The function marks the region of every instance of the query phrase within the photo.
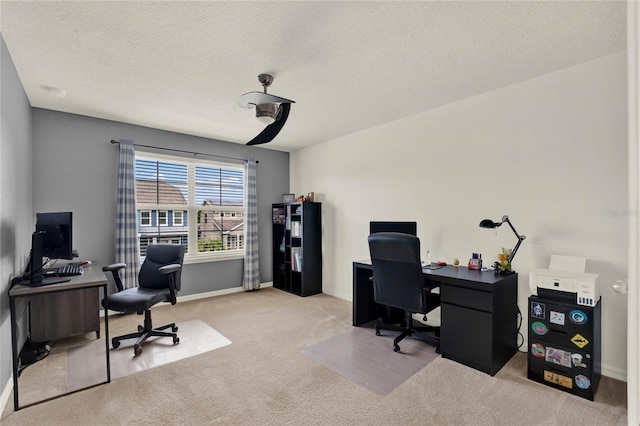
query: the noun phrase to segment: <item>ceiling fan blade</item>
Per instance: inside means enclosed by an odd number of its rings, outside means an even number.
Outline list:
[[[253,139],[246,144],[247,146],[263,144],[272,141],[275,137],[281,130],[285,123],[288,117],[291,106],[291,103],[283,103],[280,107],[278,117],[275,122],[269,125],[259,134]]]
[[[269,103],[279,103],[286,104],[295,103],[295,101],[262,92],[255,91],[243,94],[239,99],[239,105],[245,108],[249,108],[254,105]]]

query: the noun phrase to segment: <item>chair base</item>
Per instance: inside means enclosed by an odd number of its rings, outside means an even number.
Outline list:
[[[394,352],[400,352],[399,342],[409,336],[414,336],[423,341],[436,347],[436,353],[441,354],[439,337],[440,331],[440,327],[424,326],[414,327],[413,322],[412,313],[406,311],[406,316],[404,322],[401,326],[385,323],[376,323],[375,326],[376,335],[381,336],[380,330],[397,331],[402,332],[394,338],[393,346]],[[426,334],[433,331],[434,335]]]
[[[115,349],[119,347],[122,340],[137,338],[137,340],[134,346],[134,356],[139,356],[142,352],[142,344],[150,337],[172,337],[174,344],[178,344],[180,340],[177,335],[178,327],[173,323],[154,328],[152,327],[152,323],[150,310],[146,310],[144,313],[145,316],[144,321],[144,326],[138,326],[138,332],[131,333],[124,335],[112,338],[112,347]],[[162,331],[171,328],[171,332]]]

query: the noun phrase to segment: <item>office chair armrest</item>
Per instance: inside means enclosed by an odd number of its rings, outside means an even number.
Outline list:
[[[102,267],[102,272],[111,272],[113,276],[116,287],[119,292],[124,290],[121,278],[120,279],[119,269],[127,268],[125,263],[116,263],[108,265]]]
[[[108,265],[102,267],[102,271],[107,272],[107,271],[112,272],[116,271],[116,272],[126,267],[126,264],[124,263],[117,263]]]
[[[160,267],[158,271],[162,274],[167,275],[168,285],[169,283],[170,297],[170,301],[173,306],[177,303],[176,292],[175,277],[175,273],[181,269],[181,264],[170,264]]]
[[[440,288],[441,284],[439,281],[432,280],[425,277],[425,283],[424,288],[430,292],[431,290],[436,288]]]
[[[171,273],[176,272],[181,269],[181,265],[177,264],[170,264],[161,267],[157,270],[162,274],[167,274]]]

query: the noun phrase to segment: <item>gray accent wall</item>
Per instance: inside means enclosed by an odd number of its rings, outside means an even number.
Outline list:
[[[103,264],[112,263],[115,257],[115,208],[118,147],[109,142],[113,139],[131,139],[140,144],[238,158],[252,157],[259,161],[257,172],[261,282],[272,282],[271,233],[271,204],[280,201],[283,193],[289,193],[289,153],[185,135],[116,122],[31,107],[4,41],[0,36],[0,295],[0,406],[4,406],[9,396],[12,369],[10,312],[7,292],[12,278],[22,275],[27,264],[36,213],[50,211],[74,211],[74,246],[82,258],[95,260]],[[181,295],[191,295],[242,286],[242,259],[185,265]]]
[[[283,193],[289,193],[289,153],[220,141],[55,111],[33,108],[33,212],[73,211],[73,244],[82,259],[96,260],[102,265],[115,262],[116,171],[119,145],[109,143],[113,139],[131,139],[138,144],[244,159],[251,156],[260,162],[257,168],[260,270],[261,282],[272,282],[271,235],[271,204],[280,201]],[[184,265],[181,296],[208,292],[242,286],[242,259]],[[167,154],[172,152],[137,149]]]
[[[0,402],[4,403],[9,394],[12,370],[10,314],[8,296],[10,281],[14,276],[21,275],[27,263],[31,242],[31,236],[35,221],[32,213],[32,117],[31,108],[3,38],[0,35],[0,392],[5,399]],[[21,340],[27,337],[22,333]]]

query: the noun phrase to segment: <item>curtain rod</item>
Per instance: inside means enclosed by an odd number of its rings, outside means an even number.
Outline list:
[[[189,154],[196,156],[209,156],[213,157],[229,159],[242,161],[246,161],[248,159],[232,157],[216,155],[212,154],[202,153],[190,151],[175,149],[161,147],[145,145],[137,144],[133,143],[134,147],[140,147],[156,149],[182,153]],[[119,141],[115,140],[110,140],[111,144],[119,144]],[[256,159],[256,164],[260,163]]]

